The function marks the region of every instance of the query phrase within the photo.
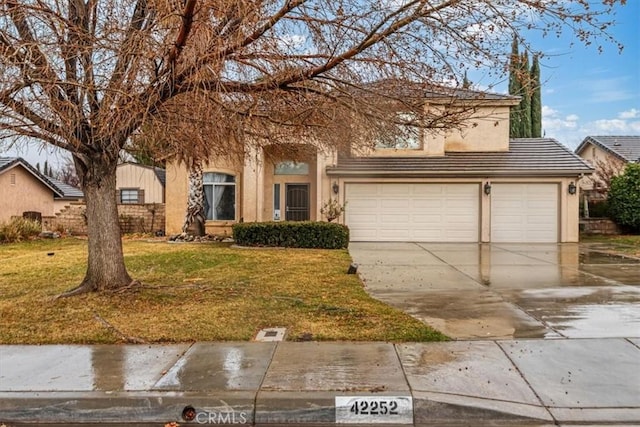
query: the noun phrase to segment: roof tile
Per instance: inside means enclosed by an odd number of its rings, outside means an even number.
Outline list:
[[[345,175],[392,176],[405,177],[436,176],[498,176],[502,175],[553,176],[584,174],[591,174],[594,169],[579,157],[554,139],[536,138],[538,139],[514,139],[510,141],[510,150],[506,152],[447,152],[444,156],[436,157],[363,157],[339,158],[338,165],[327,167],[327,174],[336,176]]]

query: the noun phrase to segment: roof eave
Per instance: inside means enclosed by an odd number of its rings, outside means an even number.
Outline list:
[[[423,171],[417,170],[401,171],[361,170],[349,170],[337,168],[327,168],[326,172],[327,176],[386,178],[419,178],[460,177],[529,177],[533,176],[538,177],[571,177],[583,175],[589,175],[593,173],[594,169],[582,169],[536,170],[499,171],[493,170],[461,171],[444,170],[446,171]]]
[[[453,97],[436,97],[432,98],[427,98],[424,100],[424,104],[447,105],[465,105],[470,107],[487,106],[497,107],[500,106],[514,106],[520,104],[520,99],[499,99],[477,98],[463,98],[461,99]]]

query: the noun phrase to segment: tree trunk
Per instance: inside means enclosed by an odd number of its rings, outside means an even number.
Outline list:
[[[108,161],[93,159],[90,169],[79,171],[86,204],[86,214],[88,225],[88,265],[85,277],[80,286],[60,296],[69,296],[81,293],[95,291],[116,290],[130,285],[132,281],[125,267],[116,198],[116,161]]]
[[[205,201],[203,181],[203,171],[200,162],[194,161],[189,171],[189,182],[187,208],[182,232],[187,233],[190,227],[194,225],[194,234],[198,236],[204,236],[205,232]]]

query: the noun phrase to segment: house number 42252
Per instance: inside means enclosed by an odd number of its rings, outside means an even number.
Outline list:
[[[413,424],[413,408],[411,396],[338,396],[335,398],[336,406],[336,423],[341,424],[356,424],[360,423],[375,424]]]

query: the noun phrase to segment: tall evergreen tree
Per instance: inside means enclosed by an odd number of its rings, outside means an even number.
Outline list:
[[[531,68],[529,68],[529,59],[526,51],[520,54],[517,41],[513,39],[509,70],[509,94],[522,97],[520,103],[516,106],[511,107],[510,116],[510,138],[538,138],[542,136],[541,111],[542,107],[541,100],[541,91],[539,57],[535,54]]]
[[[531,78],[530,79],[533,85],[531,94],[531,137],[536,138],[540,138],[542,135],[542,116],[541,87],[540,72],[539,59],[538,55],[534,55],[530,74]]]
[[[471,83],[469,79],[468,78],[467,73],[465,70],[464,77],[462,84],[462,88],[465,89],[470,89],[471,87]]]
[[[521,94],[521,87],[519,75],[519,64],[520,60],[519,49],[517,38],[514,37],[512,44],[512,48],[509,66],[509,95],[520,96]],[[517,138],[521,137],[521,127],[520,123],[521,115],[521,111],[520,104],[516,106],[512,106],[510,110],[510,129],[509,136],[512,138]]]
[[[521,91],[520,96],[522,97],[520,105],[520,137],[525,138],[529,138],[532,136],[531,115],[532,117],[531,108],[531,103],[532,85],[529,70],[529,61],[528,54],[525,50],[521,56],[520,63],[520,70],[519,74]]]

